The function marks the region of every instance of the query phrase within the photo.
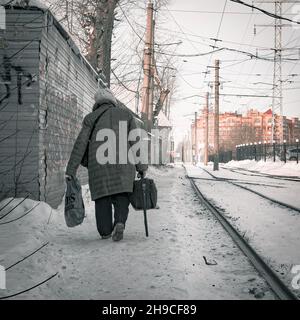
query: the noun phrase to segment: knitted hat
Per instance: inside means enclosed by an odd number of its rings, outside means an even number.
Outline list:
[[[94,96],[95,101],[97,104],[101,104],[109,102],[115,105],[115,106],[118,104],[116,99],[113,94],[110,90],[111,89],[105,88],[98,88]]]

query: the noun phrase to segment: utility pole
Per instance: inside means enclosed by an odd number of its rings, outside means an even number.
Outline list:
[[[208,142],[209,124],[209,110],[208,112],[209,104],[209,94],[207,91],[206,96],[206,100],[204,112],[205,122],[205,126],[204,131],[205,129],[204,140],[205,138],[204,145],[204,165],[207,166],[208,162]]]
[[[147,19],[145,41],[143,64],[144,75],[143,86],[142,107],[141,116],[147,130],[151,130],[152,124],[152,106],[149,104],[153,101],[152,97],[152,93],[150,92],[152,85],[152,79],[153,77],[152,72],[153,50],[153,3],[149,0],[147,8]]]
[[[273,85],[272,112],[272,141],[279,136],[279,142],[282,143],[283,139],[283,116],[282,93],[282,24],[282,20],[278,18],[275,20],[275,24],[274,29],[275,27],[274,56],[274,62]],[[279,1],[275,1],[275,14],[281,17],[282,15],[282,3]],[[280,118],[279,123],[277,123],[276,114],[279,111]]]
[[[197,135],[198,135],[197,121],[198,115],[196,111],[195,114],[195,122],[194,127],[195,143],[195,164],[197,164],[198,158],[198,139]]]
[[[271,141],[276,141],[282,144],[284,139],[283,106],[282,73],[282,28],[292,26],[289,24],[282,24],[282,19],[278,18],[275,18],[274,29],[274,60],[273,83],[272,112],[272,122]],[[282,5],[285,3],[300,3],[296,0],[255,0],[256,3],[273,3],[275,6],[275,14],[280,17],[282,17]],[[259,26],[268,27],[271,25],[260,25]],[[279,119],[275,116],[279,114]]]
[[[215,100],[214,121],[214,163],[213,170],[218,172],[219,168],[219,88],[220,84],[219,79],[219,72],[220,66],[219,68],[220,63],[219,60],[215,60]]]
[[[149,132],[153,126],[154,120],[153,110],[154,96],[154,72],[155,74],[154,67],[154,39],[155,21],[153,17],[151,28],[152,26],[151,35],[152,36],[151,43],[151,48],[150,67],[150,76],[149,95],[148,115],[149,127]]]

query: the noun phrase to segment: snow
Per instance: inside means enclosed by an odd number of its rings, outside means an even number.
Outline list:
[[[298,164],[294,161],[286,163],[282,162],[279,161],[275,162],[269,160],[265,162],[263,161],[248,160],[238,161],[234,161],[234,160],[224,165],[224,167],[231,168],[239,168],[256,171],[268,174],[276,175],[291,176],[299,176],[300,178],[300,164]]]
[[[195,181],[201,192],[218,206],[232,223],[249,242],[265,259],[282,278],[287,285],[291,286],[291,280],[293,276],[290,271],[293,265],[300,265],[300,253],[299,249],[300,237],[300,215],[299,213],[277,205],[257,195],[233,185],[225,181],[217,181],[199,167],[195,167],[189,166],[187,169],[189,176],[201,178]],[[225,170],[221,167],[219,171],[213,171],[213,167],[210,163],[208,167],[203,167],[217,177],[235,179],[234,183],[240,184],[273,198],[300,208],[300,183],[291,181],[281,180],[276,180],[263,176],[250,176],[242,172],[242,173]],[[282,164],[262,163],[256,164],[251,161],[233,162],[223,166],[229,168],[249,168],[257,170],[260,168],[261,172],[276,173],[283,173],[290,176],[294,175],[298,169],[292,164]]]
[[[160,111],[157,118],[159,128],[160,127],[167,127],[171,128],[172,126],[169,120],[162,111]]]
[[[37,204],[36,208],[26,216],[16,221],[0,226],[0,264],[7,267],[26,256],[45,243],[50,243],[32,256],[7,271],[7,290],[1,291],[0,296],[8,295],[28,288],[58,272],[58,275],[47,283],[29,292],[16,297],[24,299],[254,299],[260,297],[267,299],[274,298],[264,281],[256,272],[215,219],[199,204],[182,167],[169,167],[162,168],[153,167],[148,170],[148,177],[155,179],[159,192],[159,209],[149,211],[148,217],[150,237],[145,238],[142,213],[131,209],[123,240],[117,243],[110,240],[101,240],[96,230],[93,203],[90,199],[87,186],[82,187],[87,215],[81,227],[67,228],[64,219],[63,204],[56,210],[52,210],[46,203],[26,200],[16,209],[0,221],[6,222],[20,216],[26,210]],[[15,199],[0,212],[1,217],[23,199]],[[209,261],[215,261],[217,265],[206,265],[203,256]],[[0,209],[10,200],[6,199],[0,203]]]

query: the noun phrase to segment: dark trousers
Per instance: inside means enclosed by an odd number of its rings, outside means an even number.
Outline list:
[[[118,194],[112,195],[96,199],[95,202],[95,209],[97,228],[98,231],[101,236],[106,236],[111,234],[115,224],[120,222],[124,224],[126,223],[128,217],[129,207],[129,193],[120,193]],[[114,207],[114,222],[113,224],[112,217],[112,204]]]

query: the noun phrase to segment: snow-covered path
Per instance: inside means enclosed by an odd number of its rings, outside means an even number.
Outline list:
[[[196,184],[206,197],[214,202],[224,213],[231,222],[249,242],[273,268],[287,285],[292,289],[291,282],[294,276],[291,272],[292,266],[300,264],[300,253],[299,249],[300,235],[300,215],[299,213],[277,205],[255,194],[223,181],[216,181],[209,176],[207,172],[203,171],[200,167],[193,167],[191,166],[187,169],[190,176],[212,180],[196,180]],[[247,188],[259,191],[263,194],[290,204],[295,206],[300,207],[299,199],[300,183],[288,181],[278,181],[263,177],[257,177],[241,175],[221,169],[213,172],[211,164],[204,169],[212,172],[215,176],[226,178],[243,179],[244,181],[269,184],[270,186],[263,186],[247,185]],[[281,186],[280,188],[272,186],[271,184]],[[299,290],[294,293],[299,295]]]
[[[7,271],[7,290],[0,292],[0,296],[11,294],[25,289],[41,281],[57,271],[59,275],[40,287],[17,297],[25,299],[250,299],[261,298],[270,299],[275,298],[267,286],[214,218],[202,208],[195,196],[182,168],[151,169],[149,175],[156,180],[159,192],[159,210],[152,210],[148,214],[150,238],[144,236],[143,214],[131,210],[123,241],[116,243],[110,240],[101,240],[96,232],[93,203],[86,198],[87,217],[80,227],[70,229],[65,226],[62,207],[51,212],[50,207],[42,203],[31,213],[18,221],[0,226],[0,263],[6,267],[33,251],[43,243],[49,241],[48,245],[34,255]],[[203,256],[209,261],[215,261],[218,265],[206,265]],[[35,201],[26,200],[26,206],[30,207]],[[18,211],[12,214],[18,217]]]

